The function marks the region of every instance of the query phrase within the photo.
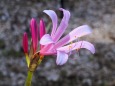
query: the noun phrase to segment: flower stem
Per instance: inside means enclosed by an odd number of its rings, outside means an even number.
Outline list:
[[[38,66],[38,64],[39,66],[42,61],[44,57],[45,56],[40,55],[39,59],[36,57],[38,57],[37,53],[35,56],[31,61],[29,65],[28,74],[26,79],[25,86],[31,86],[32,77],[34,72]]]
[[[27,65],[29,68],[30,60],[27,53],[25,54],[26,58]]]
[[[29,71],[28,70],[28,74],[26,79],[25,86],[31,86],[32,76],[33,76],[33,72]]]

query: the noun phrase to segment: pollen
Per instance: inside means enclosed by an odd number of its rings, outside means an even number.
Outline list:
[[[72,47],[70,44],[69,48],[69,52],[72,48]]]
[[[71,45],[73,42],[70,42]]]
[[[75,37],[76,39],[76,36]]]
[[[70,44],[69,49],[73,47],[71,46]]]
[[[83,42],[83,40],[79,48],[75,50],[78,52],[81,48],[83,43]]]

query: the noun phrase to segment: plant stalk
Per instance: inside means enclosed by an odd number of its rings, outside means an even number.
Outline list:
[[[39,66],[41,62],[44,57],[45,56],[40,55],[40,56],[39,60],[37,57],[38,57],[36,53],[35,58],[32,59],[30,64],[29,65],[28,74],[26,79],[25,86],[31,86],[32,77],[34,72],[38,66],[38,64]]]
[[[25,86],[31,86],[31,84],[33,73],[32,71],[28,71],[28,74],[26,79]]]

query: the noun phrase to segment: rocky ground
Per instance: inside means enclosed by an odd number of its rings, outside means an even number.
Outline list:
[[[55,62],[55,56],[50,57],[46,57],[36,71],[32,82],[33,86],[115,86],[115,4],[114,6],[115,0],[67,0],[64,4],[64,8],[69,10],[71,12],[71,16],[70,23],[68,27],[68,30],[64,33],[67,33],[74,28],[84,24],[88,24],[92,27],[93,33],[85,38],[87,40],[93,43],[94,44],[96,49],[96,53],[93,55],[88,51],[84,49],[80,50],[80,54],[76,53],[75,55],[70,57],[68,62],[65,65],[61,66],[57,66]],[[49,2],[45,0],[41,1],[41,0],[0,0],[0,86],[23,86],[26,78],[27,70],[25,59],[22,48],[22,36],[23,32],[27,31],[29,35],[30,34],[29,29],[29,23],[31,18],[33,17],[37,18],[38,22],[39,22],[40,17],[44,19],[46,23],[46,25],[48,25],[48,21],[50,21],[46,15],[41,12],[46,9],[51,9],[56,10],[57,13],[60,14],[58,10],[57,9],[61,6],[59,2],[59,0],[55,1],[53,0],[49,0]]]

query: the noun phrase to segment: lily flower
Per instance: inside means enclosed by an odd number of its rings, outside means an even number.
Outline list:
[[[77,50],[77,51],[82,48],[88,49],[92,53],[94,54],[95,53],[95,49],[93,45],[89,42],[85,41],[79,41],[75,42],[78,38],[89,34],[92,32],[89,26],[87,25],[80,26],[76,28],[66,35],[67,36],[62,37],[62,36],[66,29],[67,28],[70,16],[70,12],[64,9],[60,8],[60,11],[62,11],[64,16],[63,17],[59,26],[57,28],[58,19],[56,13],[52,10],[44,10],[44,14],[45,13],[51,18],[52,22],[53,25],[52,30],[50,34],[46,34],[44,22],[42,19],[40,20],[39,29],[39,33],[38,32],[38,26],[36,21],[33,17],[31,20],[30,26],[31,34],[31,40],[30,51],[28,54],[28,40],[27,33],[24,33],[23,38],[23,46],[24,52],[26,56],[26,60],[28,68],[28,75],[25,84],[25,86],[30,86],[31,84],[32,77],[33,73],[40,64],[42,61],[45,55],[57,55],[57,57],[56,61],[57,65],[62,65],[66,63],[70,54],[73,54],[70,52]],[[40,43],[40,50],[37,51],[38,47],[38,35],[39,35]]]
[[[70,12],[67,10],[61,8],[58,10],[62,11],[64,16],[63,15],[63,19],[62,19],[60,24],[58,28],[57,25],[57,23],[58,21],[56,13],[52,10],[44,10],[43,12],[45,13],[51,18],[53,25],[51,34],[47,34],[43,35],[41,39],[40,40],[40,44],[45,46],[38,52],[42,55],[57,55],[57,57],[56,61],[57,65],[62,65],[66,63],[71,52],[75,50],[78,50],[82,48],[88,49],[92,53],[94,54],[95,53],[95,49],[93,45],[94,44],[89,43],[91,42],[84,41],[72,42],[74,41],[80,37],[90,34],[92,32],[90,27],[87,25],[83,25],[78,27],[73,30],[68,34],[65,37],[61,38],[61,37],[65,31],[68,25],[68,24],[70,17]]]

